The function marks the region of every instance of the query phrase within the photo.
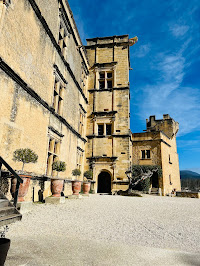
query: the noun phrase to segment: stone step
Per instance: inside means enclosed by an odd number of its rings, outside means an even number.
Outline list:
[[[151,192],[158,192],[159,190],[159,188],[151,188]]]
[[[0,227],[3,226],[13,223],[22,219],[22,215],[18,213],[19,214],[12,214],[1,217],[0,218]]]
[[[8,200],[6,199],[0,199],[0,208],[6,207],[10,206],[10,204]]]
[[[14,206],[7,206],[9,207],[4,207],[0,208],[0,217],[2,217],[8,215],[17,213],[18,215],[18,213],[15,208]]]

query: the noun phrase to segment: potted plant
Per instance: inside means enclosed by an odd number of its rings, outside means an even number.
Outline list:
[[[76,178],[75,180],[72,181],[72,187],[73,195],[79,195],[79,193],[81,189],[81,182],[82,181],[78,180],[77,181],[77,176],[80,176],[81,174],[81,173],[80,169],[75,169],[72,171],[72,175],[75,176],[76,176]]]
[[[83,181],[83,192],[84,194],[88,194],[89,193],[91,184],[90,182],[91,178],[92,180],[93,174],[92,170],[89,170],[84,172],[84,176],[86,180]]]
[[[4,265],[7,255],[8,251],[10,247],[10,239],[5,238],[5,234],[8,230],[8,226],[5,226],[3,231],[0,231],[0,265]]]
[[[14,151],[13,156],[13,160],[15,161],[22,162],[22,169],[19,174],[22,179],[23,179],[23,183],[21,184],[20,185],[18,195],[18,201],[20,202],[24,201],[24,196],[27,194],[30,182],[30,180],[31,176],[24,173],[24,168],[25,164],[32,163],[36,163],[38,159],[38,155],[30,149],[28,148],[24,148],[26,149],[18,149]],[[14,195],[16,188],[17,180],[16,178],[12,178],[12,180],[11,193]]]
[[[61,193],[63,189],[64,180],[63,179],[59,179],[58,176],[59,172],[64,172],[66,169],[66,163],[62,161],[55,161],[52,165],[52,169],[56,171],[57,171],[57,178],[52,178],[51,181],[51,186],[52,196],[55,197],[60,197],[61,195]]]

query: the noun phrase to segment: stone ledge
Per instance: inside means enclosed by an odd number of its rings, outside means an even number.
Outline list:
[[[60,204],[65,203],[65,197],[48,197],[46,198],[45,199],[45,203],[52,204]]]
[[[200,192],[185,191],[176,191],[176,196],[179,197],[185,197],[196,198],[200,198]]]
[[[29,212],[32,210],[33,204],[31,201],[25,201],[23,202],[18,202],[16,206],[16,208],[21,214]]]
[[[69,194],[68,199],[78,199],[82,198],[82,195],[78,194],[80,195],[70,195]]]

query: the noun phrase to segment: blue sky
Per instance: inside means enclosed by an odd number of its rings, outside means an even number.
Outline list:
[[[130,71],[131,99],[131,130],[134,132],[142,132],[146,125],[146,119],[151,115],[156,115],[157,120],[163,117],[161,115],[167,113],[178,122],[180,128],[177,137],[177,144],[179,156],[180,170],[187,169],[196,171],[200,173],[200,4],[199,0],[170,0],[166,1],[156,0],[106,0],[102,1],[98,0],[68,0],[74,15],[83,44],[86,44],[85,38],[129,34],[130,38],[138,36],[139,40],[137,44],[130,48],[130,55],[132,71]]]

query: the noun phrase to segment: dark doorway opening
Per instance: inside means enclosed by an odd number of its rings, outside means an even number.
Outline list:
[[[111,177],[109,173],[107,172],[101,172],[98,177],[98,188],[97,192],[100,193],[111,193]]]
[[[154,172],[154,173],[151,178],[151,183],[153,188],[158,188],[159,187],[158,178],[158,173]]]

